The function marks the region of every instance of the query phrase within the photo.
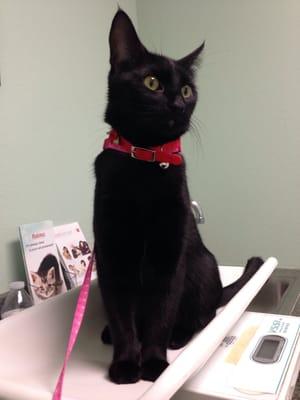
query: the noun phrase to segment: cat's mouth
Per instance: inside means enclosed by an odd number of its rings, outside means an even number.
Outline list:
[[[170,136],[174,136],[175,135],[176,137],[180,136],[186,132],[188,128],[189,124],[187,120],[184,118],[179,118],[176,116],[177,117],[172,117],[168,119],[166,124],[168,129],[167,130],[167,131]]]

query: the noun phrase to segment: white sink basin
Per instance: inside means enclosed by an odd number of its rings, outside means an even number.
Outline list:
[[[0,322],[0,399],[11,400],[36,400],[51,399],[54,387],[62,365],[75,305],[78,293],[78,288],[65,294],[28,309],[21,313]],[[64,399],[113,400],[131,400],[138,399],[154,383],[143,381],[129,385],[117,385],[110,382],[107,377],[107,371],[112,355],[112,346],[103,345],[100,338],[101,332],[105,324],[105,318],[103,308],[100,300],[97,282],[93,281],[91,289],[87,310],[78,340],[67,368],[63,390]],[[244,269],[240,267],[220,267],[222,281],[226,285],[237,279]],[[171,363],[183,349],[176,351],[168,351],[168,358]],[[173,385],[173,381],[170,381],[169,385]]]

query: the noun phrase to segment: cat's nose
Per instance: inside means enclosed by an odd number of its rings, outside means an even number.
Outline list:
[[[174,100],[170,103],[170,107],[172,110],[173,111],[179,112],[183,112],[185,106],[184,101],[181,96],[176,96]]]

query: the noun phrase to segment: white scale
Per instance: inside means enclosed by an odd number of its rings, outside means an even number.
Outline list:
[[[299,342],[300,318],[291,316],[249,312],[245,312],[238,322],[226,337],[202,370],[187,382],[183,387],[184,391],[197,393],[199,399],[236,399],[240,400],[249,399],[277,400],[281,399],[288,400],[292,393],[293,387],[297,378],[299,367]],[[284,381],[290,390],[281,398],[281,393]],[[286,382],[288,373],[291,369],[295,372],[288,378],[290,382]],[[173,399],[181,399],[180,392]],[[293,360],[294,366],[290,365]]]

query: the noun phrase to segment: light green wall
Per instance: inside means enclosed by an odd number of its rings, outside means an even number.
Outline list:
[[[23,265],[19,248],[17,227],[21,224],[51,219],[56,223],[79,221],[88,239],[92,242],[93,167],[93,159],[99,151],[107,128],[102,121],[106,97],[106,79],[109,63],[108,33],[113,15],[117,9],[117,0],[0,0],[0,70],[2,83],[0,90],[0,292],[5,291],[10,280],[23,278]],[[118,0],[119,4],[136,20],[136,0]]]
[[[207,222],[201,230],[207,244],[223,264],[244,264],[247,257],[253,255],[276,256],[283,267],[300,267],[300,61],[300,2],[296,0],[163,0],[137,0],[137,11],[140,36],[149,48],[176,58],[184,55],[206,40],[206,48],[198,79],[200,98],[194,119],[199,128],[201,143],[190,132],[183,142],[188,165],[189,182],[193,198],[199,200],[203,207]]]
[[[300,3],[296,0],[188,0],[184,2],[172,0],[137,0],[137,17],[135,0],[118,0],[120,4],[138,24],[141,36],[150,49],[165,52],[175,58],[184,55],[206,38],[205,58],[198,76],[200,99],[195,115],[200,127],[201,143],[189,133],[184,140],[184,145],[192,194],[203,206],[207,222],[202,230],[205,240],[222,264],[242,264],[249,255],[256,254],[277,256],[283,266],[299,267],[300,241],[300,137],[299,133],[300,61],[299,41],[300,33]],[[117,2],[109,0],[0,0],[0,70],[2,83],[0,91],[0,292],[6,290],[9,281],[23,277],[23,268],[18,241],[17,226],[24,223],[52,218],[56,224],[78,220],[92,243],[93,161],[101,146],[106,127],[102,121],[106,98],[106,76],[108,69],[108,31]]]

